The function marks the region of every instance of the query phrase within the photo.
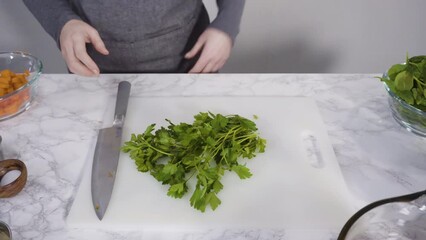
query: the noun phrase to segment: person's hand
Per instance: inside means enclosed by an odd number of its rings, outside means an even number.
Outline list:
[[[68,67],[71,72],[79,75],[88,76],[98,76],[100,71],[97,65],[87,53],[86,47],[86,43],[91,43],[97,51],[107,56],[109,53],[98,33],[93,27],[82,21],[73,19],[67,22],[61,30],[60,39],[60,44],[62,56],[65,60]]]
[[[225,64],[229,57],[231,52],[232,46],[232,40],[229,35],[222,31],[217,29],[209,28],[203,32],[194,46],[185,56],[186,60],[192,58],[200,51],[202,51],[200,57],[194,66],[188,73],[204,73],[217,72]]]

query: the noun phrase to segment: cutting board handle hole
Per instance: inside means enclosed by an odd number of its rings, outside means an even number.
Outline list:
[[[324,168],[325,165],[323,157],[320,149],[318,144],[318,140],[314,133],[312,131],[306,130],[301,133],[302,145],[303,146],[306,153],[307,158],[310,165],[315,168]]]

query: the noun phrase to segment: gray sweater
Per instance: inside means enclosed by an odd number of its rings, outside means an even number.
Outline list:
[[[152,17],[149,21],[150,26],[154,28],[161,28],[161,25],[166,25],[168,21],[173,21],[173,10],[181,7],[176,4],[181,4],[190,5],[192,1],[187,1],[183,3],[176,2],[173,6],[168,1],[160,0],[63,0],[22,0],[49,35],[51,35],[57,42],[59,39],[60,31],[66,22],[72,19],[79,19],[87,22],[92,25],[90,13],[103,12],[103,15],[110,17],[110,21],[124,20],[123,25],[136,24],[148,27],[148,23],[142,23],[139,21],[147,21],[146,17],[140,20],[130,17],[129,19],[129,14],[135,13],[135,15],[149,14],[153,12],[158,15]],[[218,15],[210,25],[210,26],[221,30],[225,32],[234,40],[238,33],[245,0],[217,0],[217,4],[219,9]]]

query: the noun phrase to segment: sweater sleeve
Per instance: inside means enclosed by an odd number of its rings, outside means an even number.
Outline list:
[[[65,24],[67,22],[72,19],[80,19],[80,17],[73,11],[69,1],[67,0],[23,0],[25,5],[39,22],[47,33],[56,41],[59,47],[59,39],[62,28]]]
[[[234,41],[239,32],[241,19],[245,2],[245,0],[217,0],[218,9],[219,9],[217,17],[214,20],[210,25],[210,27],[213,27],[223,31],[229,35],[233,41]]]

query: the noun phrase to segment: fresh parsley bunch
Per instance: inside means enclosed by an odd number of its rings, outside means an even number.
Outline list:
[[[155,124],[149,125],[143,134],[132,134],[130,141],[126,142],[122,148],[123,152],[130,153],[130,157],[135,161],[138,170],[142,172],[148,172],[156,179],[163,184],[170,185],[167,195],[176,198],[182,198],[188,190],[188,180],[195,176],[197,181],[194,191],[190,199],[190,205],[203,213],[208,205],[214,210],[222,203],[217,195],[222,190],[223,186],[220,180],[226,171],[234,171],[242,180],[251,177],[250,169],[238,162],[241,157],[250,159],[256,156],[258,152],[262,153],[265,149],[266,141],[258,136],[256,124],[252,121],[237,115],[225,116],[208,112],[195,115],[193,124],[181,123],[176,125],[166,119],[169,124],[167,128],[162,127],[154,132]]]
[[[387,75],[388,76],[380,77],[381,81],[385,82],[389,89],[399,97],[409,104],[421,110],[426,111],[426,56],[417,56],[409,58],[407,55],[405,64],[395,64],[388,70]]]

